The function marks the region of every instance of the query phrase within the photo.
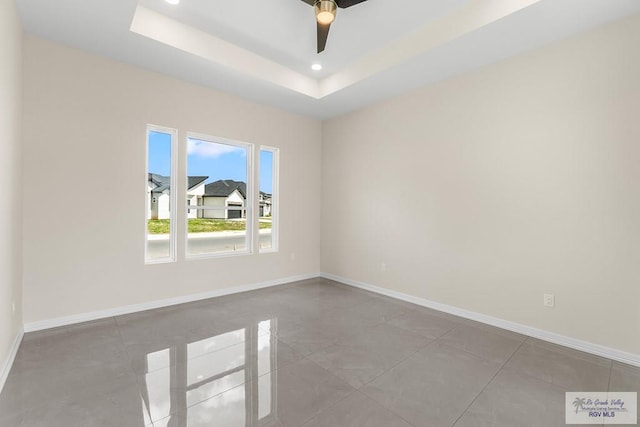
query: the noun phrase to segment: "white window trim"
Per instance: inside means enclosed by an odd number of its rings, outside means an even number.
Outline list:
[[[271,228],[272,242],[270,248],[262,249],[259,246],[259,236],[257,240],[258,250],[259,254],[275,253],[279,252],[279,197],[279,177],[280,151],[278,147],[260,146],[258,152],[258,159],[261,151],[270,151],[272,154],[272,199],[271,216],[272,224]],[[259,192],[260,163],[258,160],[258,169],[257,173],[258,181],[258,196]],[[258,237],[260,231],[259,224],[257,224],[257,231]],[[259,207],[257,211],[258,223],[259,221]]]
[[[184,251],[186,260],[196,260],[250,255],[254,253],[254,226],[249,226],[249,224],[254,222],[254,174],[254,149],[255,145],[251,143],[224,138],[193,132],[187,132],[185,140],[185,148],[188,153],[188,144],[189,139],[195,139],[203,141],[241,147],[247,149],[246,161],[247,175],[247,191],[246,198],[247,202],[246,211],[246,244],[244,250],[207,253],[203,254],[189,254],[189,240],[187,207],[186,202],[180,212],[183,216],[184,226]],[[188,155],[187,153],[184,160],[185,170],[185,177],[188,177]],[[201,210],[191,205],[190,209]],[[185,183],[185,188],[188,184],[188,178]]]
[[[145,264],[160,264],[176,262],[177,249],[176,245],[177,237],[177,197],[177,166],[178,162],[177,137],[178,133],[177,129],[148,124],[146,127],[145,140],[145,195],[148,190],[149,156],[149,133],[154,132],[168,134],[171,136],[171,140],[170,193],[170,233],[169,237],[170,247],[168,257],[150,259],[148,252],[148,219],[146,213],[148,209],[146,195],[144,199],[145,207],[143,218],[144,218],[144,230]]]

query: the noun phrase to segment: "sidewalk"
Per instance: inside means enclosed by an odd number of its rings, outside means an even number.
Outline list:
[[[227,231],[213,232],[189,233],[189,239],[212,238],[216,238],[231,237],[235,236],[244,235],[245,231],[240,230],[238,231]],[[147,240],[151,241],[164,240],[169,240],[169,234],[147,234]],[[272,229],[260,229],[259,232],[260,235],[270,234]]]

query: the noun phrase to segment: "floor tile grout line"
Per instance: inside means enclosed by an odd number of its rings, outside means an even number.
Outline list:
[[[481,359],[484,361],[495,364],[500,365],[500,371],[526,341],[526,339],[519,343],[517,347],[511,354],[504,362],[499,362],[492,360],[463,348],[460,348],[444,341],[440,341],[444,336],[443,335],[433,340],[438,341],[442,345],[449,347],[457,351],[462,352],[467,354]]]
[[[139,381],[138,375],[133,368],[133,360],[132,356],[124,342],[120,328],[117,320],[117,316],[112,316],[113,320],[117,330],[119,339],[127,357],[128,367],[138,388],[137,391],[142,399],[142,386]],[[151,423],[144,426],[153,425],[153,423],[160,420],[154,420],[150,408],[147,408],[147,414]],[[170,414],[166,417],[172,416],[174,414]]]
[[[299,426],[301,427],[303,426],[320,413],[325,410],[331,408],[335,406],[341,402],[359,391],[360,390],[354,387],[346,381],[318,363],[308,357],[303,355],[303,359],[305,359],[314,364],[339,380],[343,382],[353,389],[345,396],[341,399],[337,400],[326,406],[316,411],[310,416],[300,423]],[[298,363],[299,362],[293,362]]]
[[[547,380],[528,373],[517,368],[511,367],[507,367],[505,361],[505,365],[501,368],[507,368],[513,371],[519,375],[542,382],[549,385],[562,390],[566,392],[571,390],[566,386],[556,383]],[[531,345],[535,345],[535,343],[529,340],[537,340],[533,337],[527,337],[527,339],[522,343],[523,345],[529,341]],[[609,362],[611,362],[611,366],[613,364],[613,360],[604,358]],[[513,355],[515,355],[520,348],[519,347]],[[511,360],[510,358],[507,362]]]
[[[404,421],[409,425],[413,427],[416,427],[415,424],[406,419],[401,415],[397,413],[390,408],[385,407],[385,406],[370,396],[364,393],[359,390],[356,390],[367,399],[384,410],[385,410],[395,415]]]
[[[116,330],[118,331],[118,335],[121,344],[127,356],[128,360],[128,366],[134,376],[135,380],[139,387],[141,386],[138,382],[138,376],[133,367],[133,356],[130,352],[127,345],[125,344],[119,324],[117,320],[117,316],[114,316],[113,319],[116,326]]]
[[[297,426],[302,427],[322,412],[336,406],[342,402],[355,394],[359,392],[359,390],[350,385],[348,385],[354,389],[341,399],[337,400],[326,406],[314,412],[314,413],[299,424]],[[338,377],[341,381],[342,379]]]
[[[437,338],[438,340],[456,331],[464,325],[463,323],[459,323],[459,324],[447,331],[443,334]]]
[[[598,364],[598,361],[610,362],[614,360],[606,356],[603,356],[592,353],[552,342],[529,336],[532,345],[536,346],[555,353],[574,358],[578,358],[588,363],[594,364]]]
[[[385,407],[384,405],[365,393],[361,391],[362,387],[358,388],[353,387],[353,386],[327,369],[318,364],[321,368],[327,371],[342,381],[348,384],[348,385],[354,389],[348,393],[342,400],[338,400],[323,408],[317,411],[311,416],[303,421],[299,426],[302,427],[319,414],[324,411],[334,407],[341,403],[343,401],[356,394],[360,394],[367,399],[384,410],[389,412],[398,417],[410,425],[410,426],[415,427],[415,425],[407,420],[399,414],[394,411],[390,408]],[[383,374],[389,371],[387,369]],[[365,385],[374,380],[374,379],[365,384]],[[311,362],[317,363],[310,359]]]
[[[400,418],[411,426],[415,427],[415,425],[407,420],[400,414],[399,414],[392,409],[387,407],[377,400],[371,396],[362,391],[362,389],[373,382],[380,377],[389,372],[401,364],[413,357],[420,352],[426,349],[435,343],[438,339],[431,339],[428,343],[399,361],[392,366],[362,385],[361,387],[356,390],[385,409],[389,411]]]
[[[489,329],[486,329],[481,326],[478,326],[464,322],[460,321],[455,322],[459,324],[438,338],[440,338],[449,335],[462,327],[465,327],[475,329],[494,335],[496,335],[502,338],[516,340],[516,338],[508,336],[508,334],[504,334],[500,332],[496,332]],[[484,325],[490,328],[494,328],[499,330],[504,331],[523,337],[524,342],[530,336],[525,335],[515,332],[510,331],[497,327],[489,325]],[[465,320],[470,320],[463,318],[459,318]]]
[[[443,334],[434,339],[438,340],[463,326],[475,327],[482,330],[482,326],[492,326],[481,322],[479,326],[465,324],[468,321],[478,323],[474,320],[443,312],[416,304],[410,303],[406,303],[411,306],[406,308],[412,311],[419,311],[425,309],[430,311],[434,311],[434,313],[429,312],[425,314],[436,316],[459,324]],[[498,327],[497,328],[507,332],[523,336],[526,339],[520,344],[533,339],[539,340],[531,336],[512,331]],[[580,353],[585,353],[584,351],[573,349],[560,344],[543,341],[541,341],[547,344],[551,344],[559,347],[562,349],[567,349],[576,351]],[[383,322],[387,323],[403,315],[401,314],[389,319]],[[602,356],[597,356],[610,362],[613,363],[612,359]],[[487,330],[487,332],[503,336],[499,333]],[[375,292],[364,290],[368,294],[376,294]],[[404,329],[411,332],[415,332],[408,329]],[[517,351],[521,346],[519,344]],[[590,353],[586,353],[587,355],[591,355]],[[386,297],[388,298],[395,299],[391,297]],[[556,385],[558,384],[550,383]]]
[[[429,346],[438,339],[436,338],[429,338],[414,331],[405,329],[388,323],[388,321],[381,321],[366,327],[362,330],[373,328],[384,324],[398,329],[403,331],[412,333],[428,341],[427,343],[399,360],[387,369],[362,385],[359,389],[373,381],[377,378],[382,375]],[[303,356],[313,361],[309,356],[319,353],[332,346],[340,346],[340,341],[345,339],[363,333],[359,331],[341,338],[331,341],[330,344]]]
[[[443,336],[447,334],[458,327],[459,326],[455,326],[450,329],[449,329],[440,335],[436,336],[438,337],[427,336],[420,332],[418,332],[414,329],[407,328],[402,326],[395,325],[390,323],[393,320],[395,320],[395,318],[384,322],[385,323],[401,330],[419,335],[424,338],[432,340],[437,340],[441,338]]]
[[[500,367],[492,377],[485,385],[465,409],[461,413],[451,425],[451,427],[455,427],[455,426],[464,415],[486,389],[493,381],[503,370],[504,368],[520,349],[527,341],[527,339],[525,339],[504,363]]]
[[[382,376],[406,361],[432,345],[438,340],[430,338],[426,345],[423,346],[412,352],[405,357],[399,360],[387,369],[380,373],[370,380],[364,383],[358,390],[360,390]]]
[[[443,344],[452,347],[456,349],[481,358],[486,361],[501,364],[501,369],[520,348],[528,339],[529,337],[525,335],[522,335],[524,338],[518,345],[509,357],[503,362],[497,362],[493,360],[487,358],[482,355],[473,352],[463,348],[460,348],[452,344],[442,341]],[[449,331],[437,338],[439,340],[452,333],[456,331],[460,327],[469,325],[460,324],[459,326],[455,327]],[[515,338],[510,338],[491,331],[485,331],[486,332],[491,334],[500,336],[502,338],[511,339],[515,340]],[[474,327],[473,325],[468,327]]]
[[[370,380],[362,384],[362,386],[356,388],[341,377],[334,373],[329,369],[324,367],[309,357],[314,354],[322,351],[329,347],[325,347],[307,355],[303,355],[303,358],[305,358],[316,364],[339,379],[347,384],[355,390],[345,397],[346,398],[358,392],[382,407],[384,409],[399,417],[413,427],[414,425],[406,420],[399,414],[398,414],[391,409],[386,407],[376,400],[362,391],[362,388],[374,381],[381,376],[387,373],[394,368],[412,357],[421,351],[422,351],[434,343],[437,339],[430,339],[421,335],[416,333],[429,341],[424,345],[399,360],[387,369],[380,373]],[[324,410],[337,405],[340,401],[330,405],[323,409]],[[383,321],[374,325],[370,326],[371,327],[387,323]],[[312,416],[306,420],[303,424],[306,423],[314,417]]]
[[[430,341],[424,346],[413,352],[409,355],[402,359],[386,370],[365,383],[359,388],[356,390],[361,391],[366,386],[404,362],[430,347],[439,343],[450,347],[457,351],[460,351],[491,363],[499,364],[501,366],[496,373],[483,388],[469,405],[462,413],[454,423],[455,424],[458,420],[461,417],[493,379],[502,371],[502,369],[507,363],[527,340],[526,338],[522,341],[509,357],[502,364],[486,359],[481,356],[463,349],[458,348],[447,344],[439,340],[448,333],[448,332],[436,338],[430,338]],[[370,396],[363,392],[361,393],[373,400],[384,408],[390,411],[404,420],[413,426],[413,424],[406,420],[399,414],[395,412],[392,408],[388,408]],[[462,324],[450,329],[453,330],[462,325]]]
[[[376,327],[380,325],[385,324],[395,327],[404,331],[416,333],[414,334],[419,335],[421,334],[394,325],[388,324],[389,320],[380,320],[373,323],[362,327],[361,329],[349,334],[329,340],[329,344],[321,347],[304,356],[308,356],[317,353],[326,349],[334,345],[339,345],[341,341],[355,336],[363,333],[363,331],[372,328]],[[293,348],[292,346],[283,339],[277,334],[275,335],[286,344]],[[347,308],[341,308],[341,310],[347,310]],[[334,308],[333,310],[338,308]]]

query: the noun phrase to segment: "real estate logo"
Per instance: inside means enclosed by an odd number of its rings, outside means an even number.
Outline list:
[[[598,424],[602,425],[621,424],[626,424],[637,425],[637,392],[566,392],[566,424]]]

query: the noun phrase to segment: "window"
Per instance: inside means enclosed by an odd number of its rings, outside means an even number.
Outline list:
[[[233,253],[251,253],[252,226],[247,227],[247,223],[252,224],[253,219],[252,165],[253,145],[214,138],[201,135],[190,134],[187,140],[187,198],[189,202],[186,207],[187,225],[187,256],[194,257],[216,254]]]
[[[278,168],[278,149],[267,147],[261,147],[260,151],[259,178],[259,250],[263,252],[277,250],[277,210],[278,178],[277,174]]]
[[[176,222],[174,217],[175,213],[175,191],[171,190],[175,188],[175,148],[176,130],[162,128],[154,126],[147,126],[147,162],[146,185],[146,262],[150,263],[175,261],[175,230]]]
[[[147,263],[171,262],[176,260],[177,223],[185,224],[184,233],[180,228],[180,243],[185,242],[183,254],[190,258],[206,257],[220,255],[274,252],[278,250],[278,223],[279,149],[261,146],[256,151],[253,144],[234,141],[192,133],[187,134],[186,145],[186,164],[177,180],[177,130],[147,125],[147,144],[145,240],[145,258]]]

